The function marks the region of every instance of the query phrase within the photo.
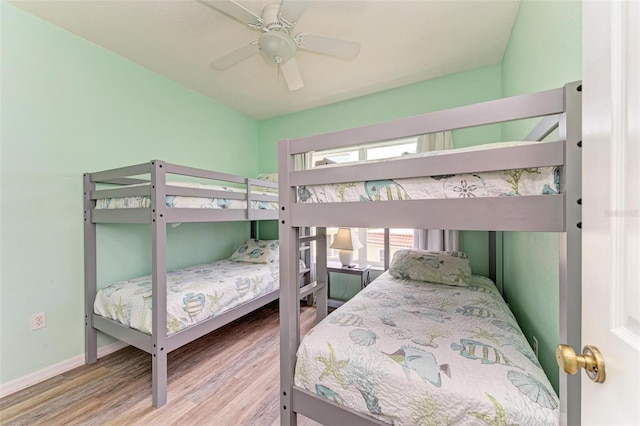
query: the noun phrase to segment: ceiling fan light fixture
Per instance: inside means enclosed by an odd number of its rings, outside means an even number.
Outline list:
[[[317,34],[299,33],[293,38],[292,31],[308,7],[310,0],[281,0],[264,6],[261,18],[233,0],[197,0],[205,5],[231,17],[255,30],[263,32],[260,37],[249,44],[224,55],[213,61],[211,65],[214,69],[223,70],[260,52],[264,55],[265,59],[278,67],[278,75],[282,74],[289,90],[294,91],[304,87],[295,56],[299,49],[309,52],[332,56],[343,59],[353,60],[360,54],[360,43]]]
[[[266,57],[270,61],[277,64],[284,63],[286,62],[294,56],[298,48],[296,42],[288,34],[277,31],[273,31],[262,34],[260,37],[259,42],[260,50]]]

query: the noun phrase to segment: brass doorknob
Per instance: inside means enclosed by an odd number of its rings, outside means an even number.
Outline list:
[[[603,383],[606,377],[605,370],[605,361],[600,351],[594,346],[586,345],[583,349],[583,355],[577,355],[574,349],[567,345],[561,344],[556,347],[556,357],[559,367],[569,374],[575,374],[580,368],[584,368],[589,378],[597,383]]]

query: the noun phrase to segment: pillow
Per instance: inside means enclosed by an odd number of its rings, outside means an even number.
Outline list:
[[[389,274],[397,278],[408,280],[422,281],[445,284],[456,286],[466,286],[469,282],[471,278],[471,267],[466,253],[460,252],[431,251],[412,249],[398,250],[394,256],[390,265]]]
[[[259,180],[264,180],[270,182],[278,183],[278,173],[271,173],[269,174],[260,174],[255,178]],[[278,192],[278,188],[265,187],[256,187],[258,190],[266,192],[272,192],[276,193]]]
[[[279,240],[262,240],[250,239],[236,249],[229,259],[233,261],[257,263],[270,263],[277,257],[279,250]]]

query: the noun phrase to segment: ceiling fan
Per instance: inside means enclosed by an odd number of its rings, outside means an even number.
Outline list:
[[[284,0],[280,3],[273,3],[265,6],[260,17],[232,0],[198,0],[202,3],[233,18],[255,30],[263,32],[259,38],[244,46],[214,60],[210,65],[215,69],[224,70],[260,52],[271,62],[278,66],[290,91],[298,90],[303,87],[302,78],[295,59],[295,55],[298,49],[336,57],[349,60],[355,59],[360,53],[360,43],[321,35],[300,32],[293,36],[292,29],[308,7],[308,0]]]

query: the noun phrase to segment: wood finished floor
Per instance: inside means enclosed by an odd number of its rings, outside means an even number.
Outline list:
[[[279,342],[278,305],[276,301],[169,354],[168,403],[159,409],[153,409],[151,398],[151,356],[130,346],[102,358],[95,364],[82,366],[0,399],[0,425],[214,425],[279,426]],[[315,310],[303,305],[301,316],[301,333],[306,333],[315,323]],[[299,418],[300,426],[314,426],[318,424],[308,419]]]

